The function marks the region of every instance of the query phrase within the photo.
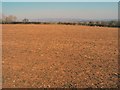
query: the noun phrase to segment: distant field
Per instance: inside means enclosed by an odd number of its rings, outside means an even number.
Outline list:
[[[46,87],[57,88],[55,87],[64,88],[70,88],[74,87],[79,88],[88,88],[93,87],[91,88],[99,87],[110,88],[110,87],[114,88],[117,87],[118,73],[118,40],[117,36],[118,30],[117,28],[97,27],[84,26],[64,25],[43,25],[25,24],[27,25],[22,24],[18,24],[14,25],[10,24],[5,24],[7,25],[3,25],[3,53],[2,57],[3,57],[2,63],[3,67],[3,87],[7,88],[10,87],[30,87],[34,88],[39,87]]]

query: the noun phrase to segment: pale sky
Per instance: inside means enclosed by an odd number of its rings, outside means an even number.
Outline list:
[[[119,0],[0,0],[0,1],[5,2],[119,2]]]
[[[39,18],[73,18],[90,19],[117,19],[118,17],[118,3],[116,2],[2,2],[2,13],[6,15],[14,15],[21,19],[24,18],[36,19]],[[3,0],[6,1],[8,0]]]

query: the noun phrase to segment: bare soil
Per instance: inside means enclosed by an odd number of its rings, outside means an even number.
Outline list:
[[[2,66],[3,78],[3,88],[44,88],[48,87],[53,88],[105,88],[117,88],[118,74],[118,28],[96,27],[85,26],[71,25],[48,25],[20,24],[16,24],[12,25],[13,24],[6,25],[8,24],[2,26],[3,30],[2,29],[3,35],[3,44]]]

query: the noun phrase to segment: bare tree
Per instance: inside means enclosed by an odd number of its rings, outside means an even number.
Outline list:
[[[5,23],[6,21],[6,17],[3,13],[2,15],[2,22]]]
[[[23,23],[28,23],[29,21],[29,19],[25,19],[27,18],[23,19]]]
[[[8,16],[2,15],[2,22],[5,23],[11,23],[16,21],[17,17],[12,15]]]
[[[109,26],[115,27],[118,26],[118,22],[116,21],[110,21],[109,24]]]

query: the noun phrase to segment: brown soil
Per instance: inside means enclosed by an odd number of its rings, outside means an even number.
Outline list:
[[[18,24],[14,25],[10,24],[8,25],[3,25],[3,54],[2,58],[3,58],[2,62],[3,74],[3,87],[6,88],[10,87],[11,88],[15,87],[17,88],[21,88],[25,87],[30,88],[44,87],[59,88],[70,88],[74,87],[79,88],[113,88],[117,87],[118,73],[118,41],[117,37],[118,29],[116,28],[94,27],[84,26],[80,26],[74,25],[76,26],[68,25],[36,25],[32,24],[26,25],[22,24],[20,25]]]

